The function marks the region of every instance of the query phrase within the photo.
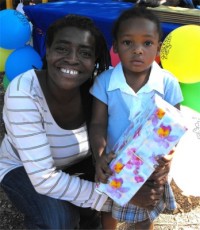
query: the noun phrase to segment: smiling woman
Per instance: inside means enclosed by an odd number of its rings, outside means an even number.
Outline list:
[[[109,68],[110,62],[109,51],[101,33],[90,19],[76,15],[70,15],[60,19],[52,24],[47,31],[46,46],[46,58],[43,70],[37,71],[33,69],[18,76],[10,83],[5,94],[5,102],[3,110],[3,115],[6,131],[0,150],[0,179],[2,187],[12,202],[25,216],[25,226],[29,229],[71,229],[78,228],[95,229],[99,223],[98,213],[94,210],[100,210],[108,197],[100,195],[95,191],[94,170],[88,138],[88,124],[90,120],[90,114],[91,97],[89,93],[89,89],[93,82],[94,73],[99,73]]]

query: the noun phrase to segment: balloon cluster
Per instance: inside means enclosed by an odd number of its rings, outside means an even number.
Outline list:
[[[196,25],[185,25],[180,27],[179,27],[168,34],[166,38],[165,38],[161,47],[160,56],[162,66],[166,69],[173,73],[177,78],[179,80],[182,91],[184,98],[184,100],[182,104],[187,106],[193,109],[198,112],[200,112],[200,78],[200,26]]]
[[[18,75],[30,69],[35,68],[39,69],[42,68],[42,61],[39,55],[29,43],[31,38],[31,28],[28,20],[25,15],[16,10],[10,9],[6,9],[1,11],[0,12],[0,57],[1,55],[0,62],[0,72],[5,72],[3,79],[3,83],[4,89],[6,89],[10,81],[14,79]]]
[[[163,42],[160,53],[161,65],[166,69],[173,73],[178,80],[184,97],[181,107],[181,110],[188,128],[189,129],[177,145],[171,168],[171,175],[177,185],[182,191],[183,195],[200,197],[200,183],[199,179],[200,167],[199,168],[200,156],[199,152],[200,146],[200,26],[196,25],[184,25],[176,29],[169,33]]]
[[[193,196],[200,197],[200,179],[199,181],[200,169],[199,164],[200,160],[200,156],[199,152],[200,146],[200,113],[193,110],[186,106],[181,105],[181,110],[183,113],[185,120],[186,125],[187,123],[188,130],[181,139],[176,147],[175,153],[172,161],[171,170],[171,176],[174,180],[176,184],[182,191],[183,195],[188,196]]]

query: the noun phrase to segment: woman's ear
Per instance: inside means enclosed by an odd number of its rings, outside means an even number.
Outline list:
[[[49,47],[46,47],[46,59],[48,57],[49,51]]]

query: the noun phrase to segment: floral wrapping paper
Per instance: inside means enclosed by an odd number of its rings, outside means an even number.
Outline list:
[[[134,118],[129,126],[122,135],[116,144],[113,149],[117,156],[110,164],[110,167],[114,174],[109,179],[107,184],[101,183],[97,184],[96,190],[101,193],[105,193],[118,204],[122,206],[129,202],[129,201],[145,182],[153,172],[157,164],[157,158],[168,154],[178,142],[183,135],[188,130],[184,123],[184,120],[180,111],[165,101],[159,95],[152,95],[144,105],[145,110],[140,113]]]

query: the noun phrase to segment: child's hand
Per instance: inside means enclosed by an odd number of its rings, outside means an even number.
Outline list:
[[[166,165],[167,164],[171,164],[171,162],[173,158],[175,150],[174,149],[172,150],[165,156],[158,159],[159,166],[157,167],[161,166],[161,167]]]
[[[115,154],[111,152],[112,153],[106,154],[104,153],[97,159],[96,164],[96,173],[95,178],[97,183],[98,182],[107,183],[108,178],[112,175],[112,172],[110,168],[109,169],[109,164],[112,160],[113,159],[115,158]]]
[[[153,173],[150,177],[149,179],[150,181],[154,181],[154,184],[160,185],[164,185],[167,181],[168,180],[168,176],[170,169],[172,158],[173,160],[174,151],[172,150],[167,156],[159,158],[158,161],[159,164]]]
[[[134,196],[131,200],[130,203],[131,203],[140,207],[145,208],[149,210],[151,210],[155,207],[157,203],[163,195],[164,190],[164,186],[156,187],[149,186],[149,184],[147,181],[139,190]]]

